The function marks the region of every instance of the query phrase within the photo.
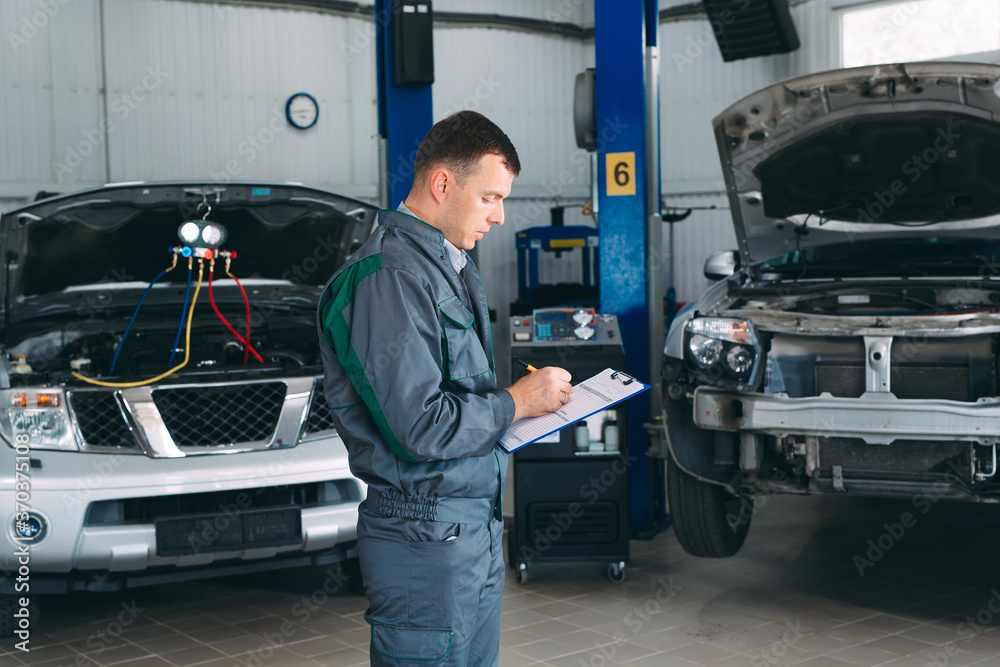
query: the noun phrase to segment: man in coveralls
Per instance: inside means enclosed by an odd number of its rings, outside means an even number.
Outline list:
[[[506,389],[497,388],[485,289],[479,272],[466,254],[492,227],[504,223],[503,203],[521,166],[509,138],[483,115],[465,110],[440,121],[427,133],[416,154],[413,189],[397,211],[380,211],[379,227],[325,287],[318,309],[325,371],[325,390],[337,429],[348,448],[352,473],[369,485],[368,495],[359,510],[358,543],[362,576],[370,605],[365,617],[371,625],[371,665],[498,665],[503,580],[501,500],[508,456],[495,443],[513,421],[553,411],[568,400],[571,389],[569,372],[552,366],[531,373]]]

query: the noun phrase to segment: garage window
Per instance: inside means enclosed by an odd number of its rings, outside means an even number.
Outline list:
[[[995,0],[915,0],[917,1],[873,3],[840,10],[840,40],[841,66],[848,67],[875,64],[940,59],[959,59],[983,62],[996,62],[1000,53],[1000,4]]]

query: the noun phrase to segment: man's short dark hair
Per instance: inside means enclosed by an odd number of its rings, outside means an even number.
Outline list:
[[[425,136],[418,149],[414,166],[414,183],[420,183],[434,168],[445,167],[452,172],[460,184],[475,173],[483,156],[491,154],[500,156],[506,168],[515,176],[520,173],[520,165],[516,150],[507,135],[495,124],[483,115],[466,109],[456,113],[436,123]]]

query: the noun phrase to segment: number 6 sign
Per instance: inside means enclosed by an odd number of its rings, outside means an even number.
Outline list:
[[[635,177],[635,152],[630,152],[606,153],[606,191],[608,196],[636,195]]]

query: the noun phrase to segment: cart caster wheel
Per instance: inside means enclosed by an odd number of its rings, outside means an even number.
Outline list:
[[[624,581],[625,577],[624,563],[609,563],[607,570],[607,575],[610,581],[614,583],[620,583]]]
[[[528,583],[528,575],[526,565],[527,564],[521,563],[517,571],[517,579],[518,583],[523,585]]]

